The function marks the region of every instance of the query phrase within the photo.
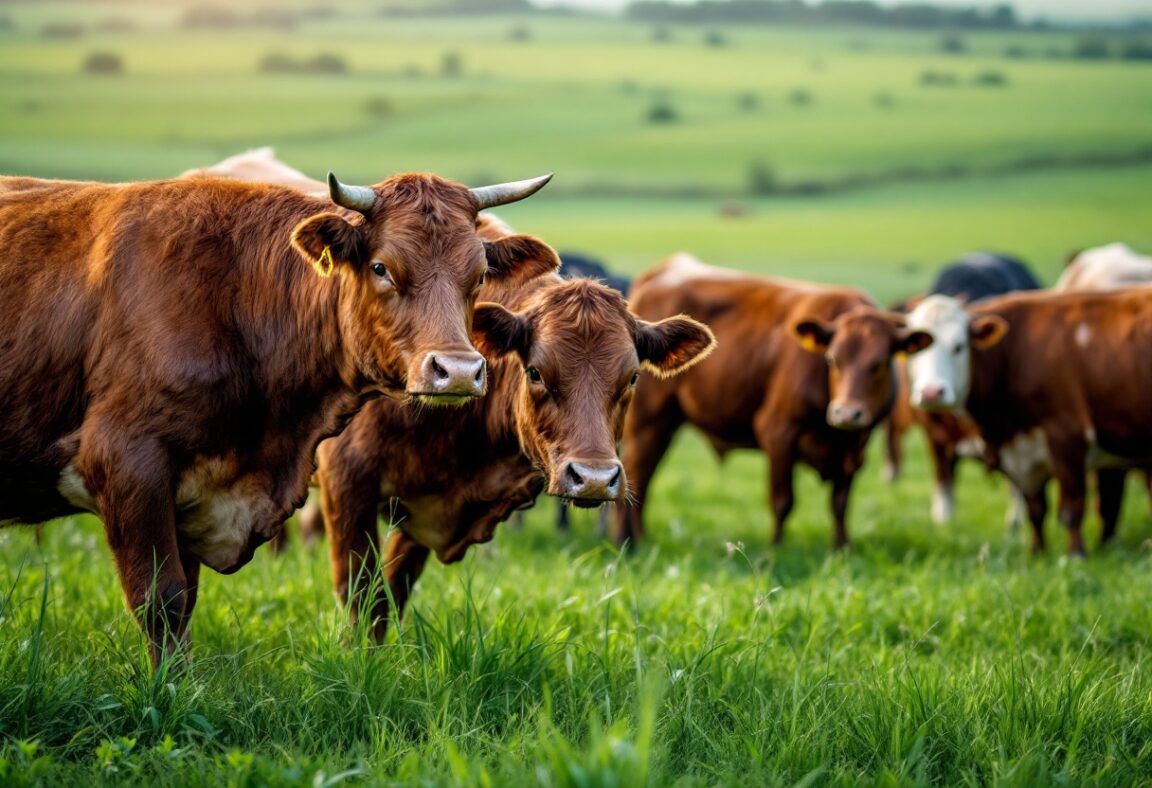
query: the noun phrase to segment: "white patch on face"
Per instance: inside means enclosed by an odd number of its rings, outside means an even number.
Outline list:
[[[1074,338],[1077,345],[1082,348],[1087,348],[1091,340],[1091,329],[1085,322],[1081,322],[1076,329]]]
[[[910,401],[914,407],[927,407],[942,410],[962,410],[968,397],[971,358],[969,342],[969,317],[960,303],[951,297],[933,295],[923,300],[905,319],[909,330],[922,330],[932,334],[934,342],[925,349],[908,357],[907,363]],[[936,396],[925,396],[934,392]]]
[[[1026,432],[1017,434],[1012,440],[1002,446],[1000,450],[1000,468],[1014,485],[1025,495],[1035,495],[1053,475],[1053,462],[1044,432],[1038,427]]]

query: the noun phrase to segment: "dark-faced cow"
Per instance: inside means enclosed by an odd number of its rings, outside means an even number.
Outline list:
[[[908,362],[913,404],[935,409],[967,412],[979,428],[989,464],[1003,472],[1024,496],[1033,529],[1033,551],[1043,550],[1047,482],[1055,477],[1060,487],[1059,519],[1069,531],[1071,553],[1084,553],[1081,528],[1085,507],[1087,470],[1097,468],[1104,542],[1114,536],[1125,469],[1152,465],[1152,409],[1148,405],[1148,392],[1152,390],[1152,369],[1147,362],[1147,348],[1152,346],[1152,286],[1097,293],[1035,293],[1004,296],[967,308],[952,298],[935,296],[925,300],[908,316],[908,322],[934,334],[935,345]]]
[[[367,397],[383,395],[462,405],[486,392],[486,361],[472,346],[470,328],[476,297],[485,278],[519,281],[554,269],[557,260],[540,241],[520,236],[485,245],[474,230],[478,209],[527,197],[547,179],[474,189],[430,175],[399,175],[371,187],[346,186],[330,178],[332,203],[285,188],[209,178],[117,185],[0,179],[0,431],[0,520],[34,523],[87,510],[101,516],[129,606],[138,612],[156,660],[183,640],[196,599],[201,564],[226,574],[240,569],[305,498],[319,440],[336,433]]]
[[[639,386],[625,425],[624,465],[632,485],[631,504],[618,506],[617,540],[637,540],[644,534],[643,513],[651,478],[678,428],[686,422],[702,431],[720,455],[734,448],[760,448],[770,461],[770,502],[775,520],[774,541],[780,542],[794,501],[793,470],[798,461],[810,465],[831,483],[836,546],[847,544],[846,510],[853,477],[860,467],[871,428],[888,414],[894,396],[893,357],[900,352],[914,352],[932,341],[926,334],[906,331],[895,316],[877,310],[868,296],[858,290],[763,277],[706,265],[681,253],[635,280],[631,302],[635,314],[651,321],[682,312],[709,325],[717,336],[718,350],[676,379],[645,378]]]
[[[674,317],[651,323],[633,317],[618,292],[586,279],[567,281],[552,276],[538,278],[519,288],[484,286],[480,297],[501,303],[478,305],[474,322],[477,344],[489,360],[491,391],[485,399],[455,410],[417,408],[384,399],[368,403],[340,436],[320,444],[318,475],[323,518],[329,537],[334,585],[355,621],[365,612],[377,639],[387,630],[390,594],[400,613],[431,552],[445,564],[461,560],[470,546],[492,540],[495,527],[513,512],[531,505],[541,491],[578,506],[591,507],[619,500],[628,483],[616,453],[623,423],[641,367],[662,376],[674,375],[708,353],[715,342],[707,328],[688,318]],[[384,545],[379,545],[378,518],[382,515],[395,525]],[[372,586],[382,561],[388,588]]]

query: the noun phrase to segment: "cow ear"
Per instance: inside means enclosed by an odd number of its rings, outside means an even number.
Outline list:
[[[293,247],[303,256],[305,260],[319,268],[327,264],[330,268],[335,262],[354,263],[362,261],[367,255],[367,243],[360,229],[348,222],[336,213],[326,212],[311,217],[303,221],[294,229],[291,239]]]
[[[525,316],[510,311],[499,304],[485,302],[477,304],[473,317],[472,334],[475,345],[486,356],[496,357],[509,353],[517,353],[522,357],[526,357],[532,341],[532,324]]]
[[[679,373],[707,357],[716,346],[716,339],[708,327],[691,318],[682,315],[651,323],[637,319],[636,350],[641,365],[659,377],[669,377]]]
[[[973,346],[982,349],[994,346],[1000,342],[1009,330],[1009,324],[1001,317],[989,314],[976,316],[971,319],[969,329],[971,340]]]
[[[560,265],[560,260],[555,250],[544,242],[530,235],[517,234],[507,236],[484,244],[488,268],[487,278],[491,281],[510,286],[517,286],[540,276],[557,270]]]
[[[913,354],[923,350],[930,346],[934,340],[933,336],[929,333],[921,330],[910,330],[904,329],[898,336],[896,344],[896,351],[900,353],[909,354]]]
[[[809,352],[822,354],[827,352],[833,338],[835,329],[832,325],[821,320],[809,318],[796,323],[793,328],[793,333],[805,350]]]

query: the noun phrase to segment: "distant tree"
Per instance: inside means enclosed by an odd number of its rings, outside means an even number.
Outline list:
[[[1127,43],[1122,50],[1120,56],[1125,59],[1130,60],[1152,60],[1152,44],[1147,41],[1135,40]]]
[[[1074,57],[1082,59],[1104,59],[1110,57],[1110,48],[1107,39],[1099,35],[1085,35],[1078,39],[1075,44],[1073,51]]]
[[[1005,87],[1008,83],[1008,78],[1003,72],[996,70],[986,70],[977,74],[973,80],[976,85],[986,87]]]
[[[761,105],[760,97],[755,92],[742,92],[737,97],[737,108],[743,112],[749,113],[757,111]]]
[[[52,39],[74,39],[79,38],[84,34],[85,30],[84,26],[77,23],[63,22],[45,24],[40,31],[42,37]]]
[[[750,194],[761,196],[774,194],[777,190],[779,185],[777,177],[773,168],[763,161],[757,160],[749,163],[747,171],[748,190]]]
[[[968,51],[967,41],[957,34],[948,34],[943,37],[940,42],[938,47],[941,52],[952,54],[962,54]]]
[[[802,88],[797,88],[790,93],[788,99],[791,104],[798,107],[805,107],[811,105],[814,101],[814,97],[812,93],[806,89]]]
[[[679,121],[680,117],[679,113],[673,105],[667,100],[660,100],[651,106],[647,113],[646,118],[649,123],[656,124],[671,124]]]
[[[368,99],[365,104],[365,111],[370,115],[381,118],[391,116],[394,112],[394,106],[392,102],[389,98],[382,96],[376,96]]]
[[[705,45],[712,48],[722,48],[728,46],[729,40],[722,32],[713,30],[707,33],[704,38]]]
[[[895,98],[891,93],[881,92],[874,97],[874,102],[877,107],[885,110],[894,108],[896,104]]]
[[[1012,59],[1021,59],[1027,57],[1029,54],[1029,50],[1021,45],[1010,45],[1004,49],[1004,57]]]
[[[0,31],[10,31],[15,29],[15,25],[11,16],[4,14],[6,15],[0,15]]]
[[[274,74],[295,73],[300,70],[300,65],[296,60],[287,54],[277,52],[265,55],[261,60],[258,67],[259,71],[265,73]]]
[[[920,84],[926,86],[950,86],[957,83],[957,78],[955,74],[948,72],[937,71],[932,69],[927,69],[920,74]]]
[[[446,77],[457,77],[461,75],[463,71],[463,63],[461,55],[457,52],[453,51],[448,51],[442,56],[441,63],[441,74]]]
[[[510,29],[508,36],[508,40],[516,42],[525,42],[530,41],[533,37],[532,30],[528,27],[524,25],[517,25]]]
[[[652,41],[658,43],[666,43],[672,40],[672,34],[669,27],[663,25],[653,28],[650,36]]]
[[[341,74],[345,73],[349,70],[345,59],[339,55],[328,53],[321,53],[313,58],[304,65],[304,69],[310,73],[325,74]]]
[[[93,52],[86,59],[83,66],[83,71],[88,74],[107,75],[118,75],[123,73],[124,69],[123,59],[117,54],[110,52]]]

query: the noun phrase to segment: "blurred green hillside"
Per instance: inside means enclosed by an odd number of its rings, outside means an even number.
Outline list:
[[[513,223],[634,272],[677,248],[740,267],[861,283],[885,298],[924,286],[935,266],[973,247],[1020,253],[1052,280],[1068,251],[1116,239],[1151,247],[1152,65],[1114,59],[1090,61],[1073,58],[1078,36],[1059,32],[952,34],[848,28],[815,31],[766,27],[665,27],[613,19],[540,15],[392,18],[359,4],[303,14],[290,5],[282,17],[236,5],[233,26],[190,25],[189,6],[66,2],[0,6],[0,29],[0,172],[70,178],[121,179],[166,177],[255,146],[274,145],[283,159],[319,177],[331,167],[347,180],[375,181],[396,170],[431,170],[472,183],[557,172],[547,194],[505,213]],[[86,73],[93,53],[114,56],[119,73]]]

